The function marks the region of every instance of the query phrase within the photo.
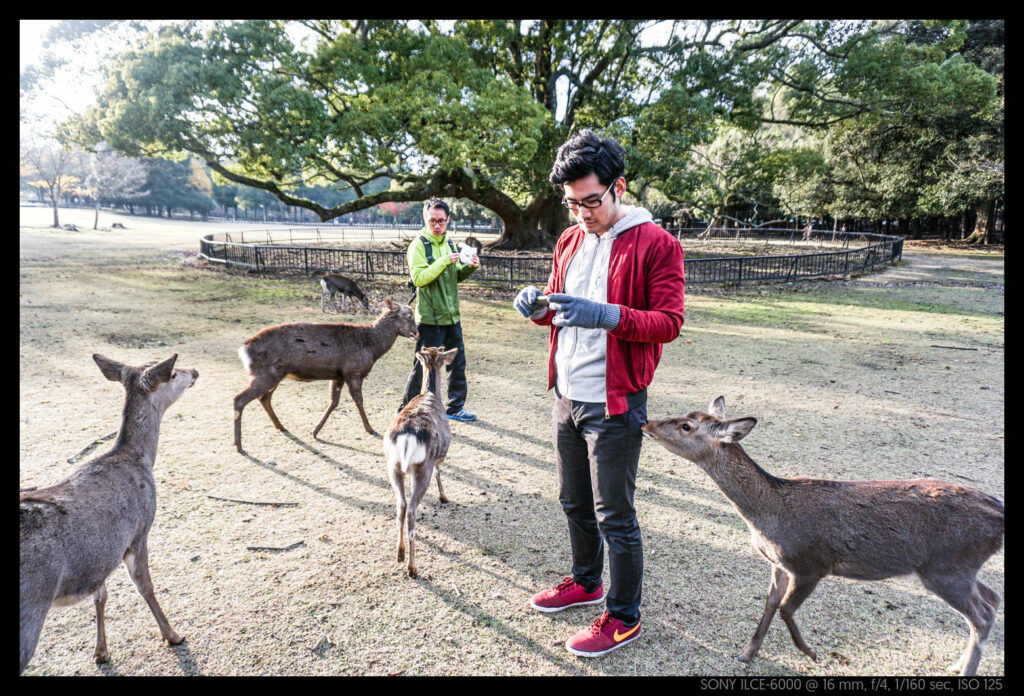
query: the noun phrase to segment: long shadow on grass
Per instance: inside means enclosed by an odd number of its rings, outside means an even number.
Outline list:
[[[393,507],[387,504],[338,494],[324,487],[313,484],[301,478],[281,470],[279,467],[267,463],[245,452],[240,453],[253,463],[288,480],[315,491],[320,494],[338,501],[365,511],[369,508],[372,513],[390,517],[393,513]],[[353,475],[376,484],[385,484],[386,482],[376,480],[359,472],[351,471]],[[340,467],[338,464],[325,455],[324,459]]]
[[[183,673],[187,676],[204,676],[199,668],[186,642],[176,646],[172,646]]]
[[[553,447],[551,440],[546,440],[529,435],[519,430],[515,431],[500,427],[490,422],[479,420],[473,423],[474,427],[500,434],[516,440],[524,440],[530,442],[539,447],[550,449]]]

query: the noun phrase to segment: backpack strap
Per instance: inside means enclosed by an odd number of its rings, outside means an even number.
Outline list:
[[[426,258],[428,265],[433,263],[434,259],[433,258],[432,246],[429,240],[425,236],[421,235],[419,238],[423,243],[425,250]],[[447,241],[452,253],[458,253],[450,237]]]
[[[432,246],[428,239],[422,235],[418,238],[422,241],[425,249],[426,258],[428,265],[433,264],[433,259]]]

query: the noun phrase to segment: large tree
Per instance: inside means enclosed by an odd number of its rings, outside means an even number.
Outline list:
[[[166,27],[112,63],[102,95],[80,130],[83,140],[104,138],[130,155],[185,151],[198,155],[224,179],[269,191],[287,204],[308,208],[325,220],[390,201],[413,201],[436,195],[470,199],[498,214],[505,226],[502,246],[531,246],[550,242],[569,220],[547,178],[557,147],[573,131],[585,127],[601,129],[626,139],[639,176],[637,157],[657,156],[663,148],[684,148],[710,138],[709,118],[750,104],[750,90],[757,82],[746,58],[760,46],[774,45],[801,22],[649,22],[630,20],[459,21],[443,27],[435,22],[374,21],[222,22],[203,27],[193,22]],[[653,122],[682,105],[692,127],[658,143],[633,130],[646,110],[653,109]],[[334,184],[354,192],[353,199],[329,207],[297,193],[303,185]],[[390,189],[369,194],[368,185],[386,177]],[[670,80],[686,66],[692,68],[687,82]]]

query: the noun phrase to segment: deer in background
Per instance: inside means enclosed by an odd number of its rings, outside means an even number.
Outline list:
[[[976,674],[984,644],[996,618],[1000,596],[975,577],[986,560],[1001,548],[1004,534],[1004,503],[972,487],[931,479],[876,481],[841,481],[777,478],[762,470],[737,443],[757,424],[754,418],[725,419],[723,396],[716,399],[707,412],[693,411],[684,416],[647,422],[642,431],[672,452],[694,462],[712,478],[749,526],[753,545],[773,566],[765,611],[750,642],[736,658],[746,663],[756,656],[777,609],[798,648],[814,660],[817,654],[803,641],[793,615],[823,577],[834,575],[859,580],[875,580],[916,573],[926,587],[964,616],[971,630],[967,648],[950,670],[965,676]]]
[[[66,606],[93,596],[97,619],[96,663],[109,661],[105,631],[104,612],[107,595],[105,581],[122,561],[153,614],[165,641],[174,646],[185,639],[173,630],[156,600],[148,566],[148,537],[157,508],[153,471],[161,419],[166,409],[197,381],[198,371],[190,369],[174,369],[177,354],[163,361],[134,368],[96,354],[92,356],[106,379],[122,383],[126,393],[121,429],[112,450],[82,465],[57,485],[21,494],[19,513],[20,567],[20,672],[25,669],[34,651],[50,606]]]
[[[244,407],[252,400],[258,398],[277,430],[285,430],[272,409],[271,398],[282,379],[287,378],[303,381],[332,380],[331,404],[313,432],[315,439],[338,403],[343,382],[347,385],[367,433],[376,435],[365,414],[361,386],[376,361],[390,349],[399,334],[414,340],[419,336],[412,309],[384,298],[384,309],[375,322],[366,325],[347,323],[292,323],[265,328],[247,340],[238,353],[245,368],[252,377],[250,385],[234,397],[234,440],[237,451],[241,452],[241,418]]]
[[[447,455],[451,439],[451,433],[444,405],[446,397],[440,371],[456,357],[458,347],[444,352],[443,347],[425,347],[415,354],[422,366],[424,375],[420,394],[416,396],[394,417],[383,438],[383,444],[388,476],[396,497],[396,517],[398,529],[397,560],[402,563],[405,553],[405,529],[408,528],[408,573],[410,577],[417,577],[414,548],[416,510],[429,486],[432,474],[436,473],[440,502],[448,502],[441,484],[439,465]],[[412,480],[411,497],[407,504],[404,481],[407,474]],[[438,393],[432,393],[429,388],[432,381]]]
[[[347,298],[352,297],[360,301],[365,309],[369,310],[369,303],[364,293],[352,279],[337,273],[328,273],[320,278],[319,282],[322,288],[321,305],[322,312],[326,312],[325,301],[329,295],[329,300],[336,313],[339,311],[334,299],[335,294],[341,293],[342,307],[340,311],[344,312]]]

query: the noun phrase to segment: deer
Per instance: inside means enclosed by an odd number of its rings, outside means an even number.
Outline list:
[[[120,382],[126,393],[120,430],[112,450],[81,465],[58,484],[20,494],[19,516],[20,566],[20,674],[31,660],[50,607],[68,606],[92,596],[97,618],[96,663],[110,661],[105,631],[104,611],[107,598],[106,580],[122,561],[155,618],[164,640],[172,646],[185,641],[171,626],[156,599],[148,565],[148,538],[156,511],[156,495],[153,468],[157,452],[160,425],[163,414],[199,378],[196,369],[175,369],[176,353],[166,360],[133,367],[94,353],[93,358],[106,380]]]
[[[845,481],[777,478],[766,472],[749,457],[739,443],[758,422],[753,417],[726,419],[724,397],[717,397],[706,412],[693,411],[683,416],[646,422],[642,432],[672,452],[695,463],[711,477],[746,522],[754,548],[771,563],[772,572],[765,610],[750,642],[735,659],[747,663],[756,656],[776,611],[781,615],[797,648],[816,661],[816,653],[802,638],[793,615],[823,577],[832,575],[859,580],[876,580],[916,573],[926,588],[941,598],[966,619],[970,630],[967,648],[949,670],[964,676],[975,675],[988,634],[995,622],[1000,596],[976,577],[985,561],[1002,547],[1004,528],[1004,503],[974,487],[932,479]]]
[[[451,433],[444,405],[446,398],[441,372],[456,356],[458,347],[445,351],[442,347],[424,347],[415,355],[423,368],[424,376],[420,394],[412,398],[400,412],[395,415],[383,438],[383,445],[388,477],[396,497],[396,518],[398,530],[397,559],[401,564],[405,556],[405,529],[408,528],[408,576],[417,577],[414,548],[416,511],[430,483],[432,474],[436,475],[440,503],[447,503],[440,477],[440,463],[446,458],[451,440]],[[407,504],[404,481],[407,475],[411,477],[411,497]],[[439,393],[430,392],[431,381]]]
[[[321,297],[321,310],[326,313],[325,302],[329,295],[329,300],[335,311],[339,311],[334,299],[335,294],[341,293],[342,307],[340,311],[344,312],[347,298],[352,297],[360,301],[365,310],[369,310],[369,303],[364,293],[352,279],[337,273],[328,273],[318,279],[323,291]]]
[[[302,381],[331,380],[331,404],[312,433],[315,439],[338,403],[343,383],[347,385],[367,433],[377,435],[368,420],[363,407],[362,384],[377,360],[391,349],[398,334],[414,340],[419,336],[412,309],[385,297],[383,310],[374,322],[369,324],[339,323],[290,323],[265,328],[248,339],[237,351],[243,365],[252,378],[249,386],[234,397],[234,443],[238,452],[243,452],[241,441],[241,418],[244,407],[251,401],[258,398],[276,428],[285,432],[271,405],[273,393],[284,378]]]

